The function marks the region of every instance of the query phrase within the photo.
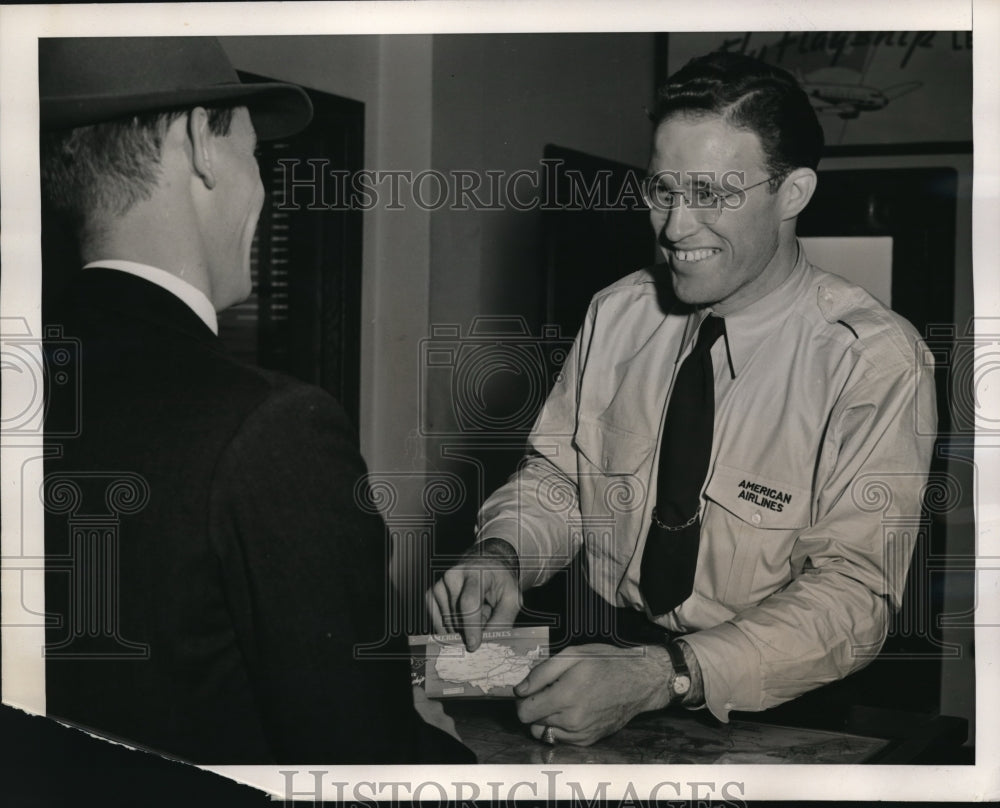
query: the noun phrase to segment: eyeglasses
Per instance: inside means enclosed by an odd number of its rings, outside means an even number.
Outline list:
[[[644,202],[652,210],[667,212],[678,208],[682,200],[693,217],[701,223],[712,224],[718,220],[723,209],[735,209],[743,204],[745,193],[775,179],[783,178],[784,174],[772,175],[752,185],[721,193],[704,186],[695,186],[693,193],[686,190],[672,190],[663,181],[664,176],[668,176],[671,172],[664,172],[659,174],[644,177],[641,188]]]

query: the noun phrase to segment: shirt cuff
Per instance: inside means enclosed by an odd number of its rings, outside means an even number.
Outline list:
[[[685,635],[681,638],[690,647],[698,661],[701,670],[706,705],[713,715],[724,723],[728,723],[728,714],[732,710],[758,711],[762,709],[762,696],[760,655],[756,647],[734,623],[726,622],[712,628]]]
[[[478,546],[487,540],[492,538],[505,540],[516,550],[519,567],[519,582],[522,590],[537,586],[545,582],[546,578],[538,562],[539,554],[530,540],[524,534],[518,520],[507,518],[498,518],[487,521],[479,531],[474,546]]]

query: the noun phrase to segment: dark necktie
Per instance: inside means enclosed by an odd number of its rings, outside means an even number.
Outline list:
[[[724,319],[709,314],[701,324],[695,346],[678,371],[667,409],[663,432],[658,472],[656,504],[641,563],[640,589],[654,615],[665,614],[680,605],[692,592],[699,545],[700,523],[698,517],[701,489],[707,475],[712,447],[714,414],[714,372],[710,351],[712,346],[725,331]]]

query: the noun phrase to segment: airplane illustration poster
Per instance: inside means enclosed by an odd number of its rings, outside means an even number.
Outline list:
[[[828,146],[895,144],[966,144],[964,151],[972,140],[972,31],[822,31],[794,32],[766,31],[762,32],[674,33],[664,35],[666,43],[666,70],[658,78],[658,83],[693,57],[715,50],[745,53],[784,68],[796,76],[809,95],[823,125]]]

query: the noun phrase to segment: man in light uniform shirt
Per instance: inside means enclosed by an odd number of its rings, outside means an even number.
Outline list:
[[[746,57],[720,53],[694,60],[667,81],[657,111],[645,193],[663,264],[631,274],[595,296],[561,375],[536,421],[523,466],[480,509],[477,544],[427,594],[436,629],[462,631],[470,648],[479,645],[482,629],[509,625],[520,611],[520,591],[542,584],[580,553],[588,582],[598,598],[641,627],[627,652],[613,635],[567,649],[540,664],[518,688],[520,719],[545,741],[588,744],[617,730],[638,713],[674,704],[707,708],[724,722],[731,710],[761,711],[847,675],[868,662],[885,640],[890,612],[899,607],[914,536],[883,531],[883,520],[918,515],[935,432],[934,384],[926,351],[913,327],[859,287],[810,265],[795,235],[796,219],[813,195],[823,135],[806,95],[787,73]],[[698,503],[688,523],[660,524],[655,510],[664,420],[678,374],[709,314],[724,321],[723,336],[710,345],[715,410]],[[691,580],[682,601],[661,612],[649,603],[663,569],[643,567],[653,523],[670,533],[695,525]]]

